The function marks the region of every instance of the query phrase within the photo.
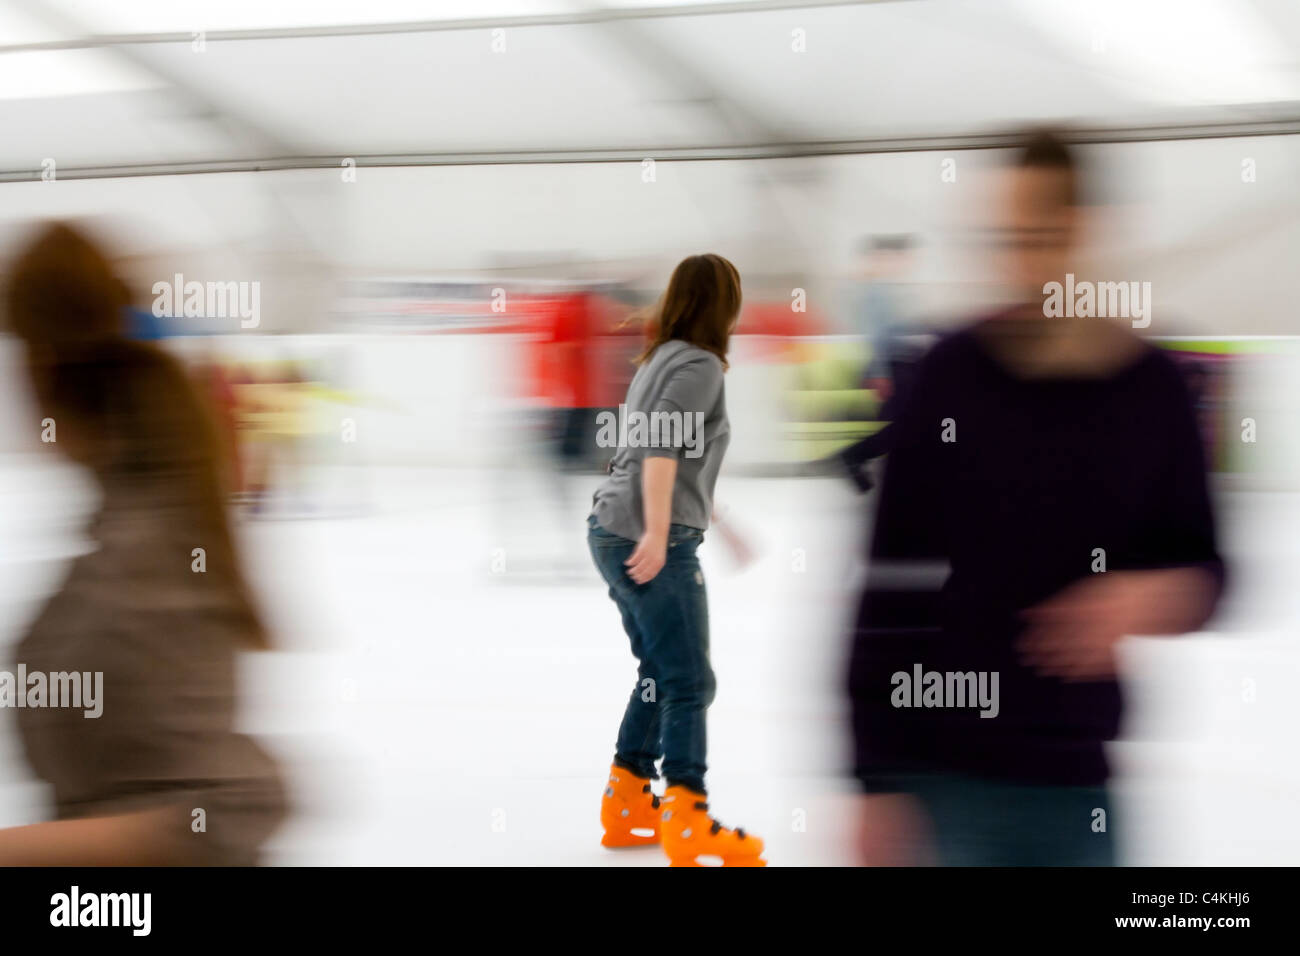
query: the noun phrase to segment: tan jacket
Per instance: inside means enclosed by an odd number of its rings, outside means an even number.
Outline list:
[[[194,864],[245,865],[257,862],[260,846],[286,816],[287,800],[277,764],[255,741],[234,729],[237,657],[250,612],[217,567],[202,573],[192,570],[192,549],[204,547],[203,535],[185,524],[187,509],[167,500],[166,484],[154,481],[138,488],[124,478],[105,490],[104,504],[93,532],[100,549],[75,561],[61,590],[48,602],[17,649],[14,664],[24,664],[28,672],[103,672],[102,716],[88,719],[82,709],[26,708],[17,711],[24,749],[35,772],[51,786],[58,819],[77,818],[157,808],[175,809],[175,832],[162,835],[184,841],[186,859]]]

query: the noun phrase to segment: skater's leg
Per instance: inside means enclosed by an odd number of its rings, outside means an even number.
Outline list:
[[[652,779],[657,778],[656,762],[661,758],[660,713],[652,669],[646,662],[642,636],[631,609],[620,601],[615,590],[611,587],[610,596],[619,607],[625,630],[629,638],[634,656],[638,659],[638,681],[630,696],[618,734],[615,757],[615,764],[631,770],[641,777]]]
[[[660,713],[653,667],[647,663],[645,640],[634,609],[633,590],[635,586],[627,576],[624,563],[635,548],[635,543],[604,530],[592,516],[588,518],[588,543],[596,567],[609,586],[609,595],[618,608],[634,655],[638,660],[638,680],[629,698],[617,738],[615,764],[627,768],[639,776],[652,779],[657,776],[656,761],[661,757],[660,736]]]
[[[707,746],[705,714],[717,688],[710,663],[706,590],[695,550],[704,536],[700,530],[675,525],[670,528],[666,565],[653,580],[637,586],[627,574],[625,564],[636,544],[605,531],[593,518],[589,520],[589,541],[595,562],[623,616],[636,655],[640,663],[638,685],[625,713],[626,733],[620,732],[620,749],[625,748],[625,759],[646,776],[653,776],[651,754],[659,751],[654,739],[661,736],[664,774],[672,783],[704,794]],[[658,714],[657,734],[653,717]]]
[[[632,585],[624,564],[636,546],[633,542],[605,531],[593,517],[588,518],[588,543],[595,565],[609,586],[609,594],[619,608],[625,629],[639,663],[639,680],[628,702],[619,732],[615,757],[601,803],[602,845],[612,848],[653,845],[659,842],[659,798],[653,793],[650,781],[657,776],[655,765],[659,752],[659,713],[653,680],[649,675],[654,670],[647,662],[642,630],[630,599]]]
[[[642,675],[650,680],[658,702],[663,754],[663,773],[669,785],[682,786],[701,794],[705,793],[707,741],[706,722],[707,709],[715,697],[716,682],[709,658],[709,639],[706,588],[695,550],[704,536],[699,530],[675,525],[670,530],[667,563],[657,576],[645,585],[630,584],[632,609],[641,632],[644,651]]]

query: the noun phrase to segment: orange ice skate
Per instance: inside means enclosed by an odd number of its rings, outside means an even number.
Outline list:
[[[610,768],[609,781],[602,800],[601,819],[604,832],[601,842],[603,846],[613,848],[654,845],[658,843],[660,830],[659,812],[660,798],[652,793],[649,779],[641,777],[616,764]]]
[[[660,801],[662,844],[672,866],[766,866],[766,861],[761,858],[764,847],[763,840],[746,833],[743,829],[729,830],[708,815],[708,805],[704,796],[685,787],[670,786]]]

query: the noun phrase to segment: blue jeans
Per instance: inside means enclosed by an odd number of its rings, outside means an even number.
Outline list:
[[[670,525],[666,564],[655,578],[640,586],[629,577],[624,563],[635,549],[635,542],[608,532],[591,515],[588,519],[588,541],[595,565],[608,585],[610,597],[618,607],[638,665],[638,679],[626,707],[616,745],[615,762],[642,777],[657,778],[656,761],[662,758],[662,772],[670,786],[685,786],[703,795],[707,745],[706,712],[715,695],[716,683],[710,663],[706,588],[696,553],[703,531],[678,524]]]
[[[914,794],[923,805],[932,825],[940,866],[1115,866],[1113,820],[1106,787],[1021,784],[947,773],[909,777],[903,787]]]

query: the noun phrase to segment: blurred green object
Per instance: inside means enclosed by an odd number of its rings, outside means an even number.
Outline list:
[[[882,400],[874,390],[861,387],[862,376],[870,357],[869,350],[859,341],[801,342],[789,387],[784,394],[787,422],[782,439],[787,448],[787,460],[797,463],[812,463],[830,458],[850,445],[885,426],[877,417]]]
[[[861,341],[819,341],[798,342],[784,397],[787,423],[782,436],[787,463],[811,465],[825,462],[855,442],[881,429],[885,423],[877,418],[882,402],[874,390],[860,387],[870,354]],[[1234,372],[1240,375],[1241,363],[1262,356],[1294,354],[1300,345],[1295,337],[1268,336],[1231,338],[1151,337],[1152,344],[1173,352],[1180,366],[1196,365],[1204,375],[1203,392],[1198,398],[1197,416],[1207,448],[1207,458],[1213,471],[1242,473],[1257,470],[1257,446],[1237,440],[1242,417],[1259,409],[1238,407],[1237,396],[1233,394]]]

